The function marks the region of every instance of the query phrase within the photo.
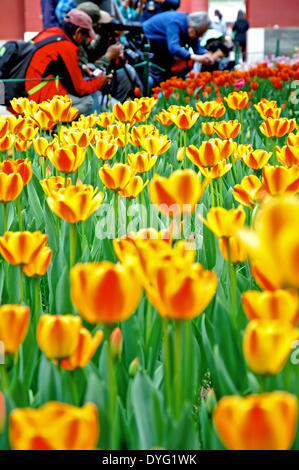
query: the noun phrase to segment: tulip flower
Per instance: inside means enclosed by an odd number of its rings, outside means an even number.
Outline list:
[[[299,340],[299,330],[294,329],[292,325],[275,320],[266,320],[260,321],[252,320],[246,328],[243,340],[243,351],[245,359],[252,371],[258,374],[279,374],[283,368],[292,350],[292,344],[295,340]]]
[[[266,196],[266,191],[263,184],[256,175],[249,175],[251,176],[246,176],[242,179],[241,184],[234,185],[233,191],[233,195],[236,200],[242,204],[252,209],[263,200]]]
[[[43,180],[40,180],[40,183],[44,191],[47,196],[51,196],[52,192],[55,192],[65,187],[65,178],[64,178],[60,176],[53,176]],[[73,184],[70,178],[67,178],[67,187]]]
[[[14,354],[18,351],[26,336],[28,330],[30,319],[30,311],[29,307],[24,306],[20,305],[2,305],[0,308],[0,341],[4,343],[5,349],[5,354]]]
[[[26,152],[27,154],[27,151],[30,147],[32,145],[32,141],[26,141],[22,139],[17,139],[14,141],[14,145],[16,149],[20,152]]]
[[[251,144],[242,144],[238,145],[235,152],[240,159],[243,160],[243,159],[247,153],[253,152],[254,150]]]
[[[66,315],[52,315],[44,314],[40,319],[37,328],[37,340],[39,347],[49,359],[62,359],[71,357],[75,353],[79,340],[79,335],[82,323],[80,316]]]
[[[297,426],[298,406],[298,401],[295,395],[284,392],[276,391],[278,392],[266,393],[259,395],[248,395],[244,397],[236,396],[227,396],[220,399],[213,414],[213,419],[216,430],[219,437],[227,449],[234,450],[286,450],[290,449],[295,438]]]
[[[135,125],[131,130],[129,137],[129,142],[134,146],[141,146],[142,144],[142,140],[146,137],[154,137],[152,136],[159,138],[160,134],[157,128],[153,125],[141,125],[137,127]]]
[[[68,370],[74,370],[80,368],[84,368],[94,355],[102,341],[104,336],[103,331],[98,330],[93,337],[89,331],[85,328],[81,327],[79,334],[79,339],[77,347],[74,353],[70,357],[66,359],[62,359],[60,363],[60,368]]]
[[[20,97],[22,98],[13,98],[10,103],[12,108],[15,112],[17,114],[23,115],[27,112],[28,102],[29,101],[28,98],[24,98]]]
[[[5,400],[4,396],[0,391],[0,434],[2,433],[5,425],[6,417],[6,411]]]
[[[299,165],[299,145],[295,146],[291,146],[287,145],[282,147],[281,148],[277,146],[275,147],[276,151],[276,155],[279,162],[284,166],[288,168],[289,168],[295,165]]]
[[[9,133],[16,135],[17,134],[26,126],[26,119],[25,119],[22,117],[16,118],[18,117],[13,116],[9,116],[7,117],[8,125],[8,129]]]
[[[208,168],[204,167],[199,167],[199,169],[202,175],[209,179],[215,179],[220,178],[225,174],[232,168],[232,164],[227,164],[226,161],[227,160],[223,160],[219,162],[214,166]]]
[[[147,136],[141,140],[141,144],[145,151],[146,151],[152,155],[158,156],[164,153],[169,149],[171,145],[171,141],[167,139],[167,136]]]
[[[123,103],[118,103],[113,106],[113,113],[116,118],[120,121],[124,123],[129,124],[133,122],[136,113],[141,109],[141,105],[139,104],[135,101],[127,101]]]
[[[75,145],[70,145],[65,147],[49,147],[47,155],[54,167],[61,172],[65,174],[75,173],[84,161],[86,153],[86,149]]]
[[[155,115],[155,119],[161,124],[164,126],[168,126],[172,124],[173,124],[173,120],[171,118],[171,114],[165,110],[162,110],[159,114]]]
[[[156,174],[151,181],[149,187],[149,194],[152,202],[158,206],[158,210],[167,215],[174,217],[180,216],[184,213],[193,213],[197,204],[206,188],[206,183],[201,183],[197,174],[192,169],[187,169],[185,170],[177,170],[171,174],[169,178],[163,177]]]
[[[62,97],[58,96],[54,96],[50,102],[44,102],[40,103],[40,108],[48,117],[51,121],[55,123],[59,123],[71,121],[77,117],[79,111],[74,108],[71,111],[71,107],[72,103],[70,99],[66,100],[62,99]]]
[[[247,257],[247,251],[245,247],[239,239],[234,236],[227,238],[219,238],[219,248],[222,255],[226,261],[234,264],[238,264],[244,262]]]
[[[263,120],[265,120],[269,118],[278,119],[280,118],[280,116],[282,109],[280,108],[274,107],[270,105],[268,105],[262,102],[258,102],[260,103],[254,105],[255,108],[258,112]]]
[[[128,162],[131,168],[137,173],[144,173],[150,170],[155,164],[157,160],[157,156],[151,156],[151,154],[147,152],[141,152],[143,151],[134,154],[132,153],[128,155]]]
[[[226,110],[225,106],[221,103],[218,102],[214,100],[215,101],[197,102],[196,104],[196,108],[199,113],[203,116],[206,117],[219,118],[223,116],[225,114]],[[205,124],[209,124],[211,123],[207,123]]]
[[[218,138],[214,138],[209,140],[209,141],[212,145],[216,145],[216,147],[218,147],[220,154],[220,158],[221,160],[229,158],[229,157],[235,153],[237,149],[237,145],[232,139],[228,139],[224,140]]]
[[[289,169],[279,166],[266,166],[263,170],[263,185],[267,193],[271,195],[296,194],[299,190],[299,169],[296,165]]]
[[[21,175],[17,173],[13,173],[7,174],[0,170],[0,203],[7,203],[12,201],[16,199],[20,194],[24,186],[22,180]]]
[[[45,404],[38,409],[26,408],[14,409],[11,413],[9,419],[9,437],[12,450],[94,450],[97,445],[99,433],[99,421],[97,408],[94,404],[88,403],[81,407],[77,407],[69,404],[52,401]]]
[[[155,105],[157,104],[158,100],[157,100],[153,97],[143,97],[139,98],[135,98],[134,102],[135,101],[140,107],[141,105],[140,112],[141,112],[146,115],[151,113],[152,110]]]
[[[241,129],[241,124],[236,120],[230,121],[224,121],[216,122],[214,125],[214,131],[217,133],[220,138],[225,139],[232,139],[236,138],[239,133]]]
[[[296,127],[296,119],[292,119],[282,118],[278,119],[269,118],[263,122],[259,127],[259,128],[263,135],[270,138],[276,138],[281,137],[293,131]]]
[[[262,169],[268,162],[272,155],[272,152],[267,152],[263,150],[253,150],[255,151],[245,153],[244,157],[243,155],[243,160],[248,167],[255,170],[260,169]]]
[[[209,141],[207,142],[203,142],[198,149],[193,145],[188,146],[186,150],[187,157],[198,167],[212,167],[218,164],[223,158],[221,158],[219,148],[215,143]]]
[[[194,318],[202,312],[210,302],[216,291],[217,277],[215,273],[211,271],[205,271],[199,263],[185,264],[184,259],[171,260],[157,259],[153,258],[149,268],[149,278],[150,282],[146,288],[146,292],[149,299],[161,316],[170,320],[189,320]]]
[[[223,97],[229,107],[234,110],[240,110],[248,106],[249,99],[248,94],[247,92],[243,91],[238,91],[240,92],[235,92],[229,93],[227,97]]]
[[[136,279],[131,267],[119,264],[115,265],[107,261],[96,263],[77,264],[71,271],[71,294],[72,300],[78,311],[83,318],[92,324],[99,323],[111,324],[125,320],[131,316],[139,303],[141,293],[141,289]]]
[[[84,148],[88,147],[93,134],[88,133],[87,130],[83,129],[79,129],[71,128],[69,129],[65,128],[61,128],[60,131],[60,142],[62,146],[65,146],[74,144]]]
[[[77,127],[86,129],[93,128],[97,123],[98,118],[99,116],[95,114],[91,114],[87,116],[85,115],[80,115],[78,121],[76,121],[72,122],[72,127]]]
[[[24,273],[29,277],[33,277],[44,276],[47,271],[51,261],[52,257],[52,251],[50,247],[46,246],[45,245],[37,254],[30,263],[24,266],[23,269]]]
[[[130,377],[135,377],[137,373],[140,369],[140,366],[138,357],[137,357],[130,363],[128,372]]]
[[[140,193],[142,192],[149,182],[148,180],[144,183],[141,177],[139,176],[133,176],[129,181],[125,188],[119,191],[120,196],[122,196],[128,199],[133,199],[137,198]]]
[[[228,210],[221,207],[214,207],[209,210],[207,216],[206,220],[199,214],[198,216],[207,226],[218,238],[228,238],[234,236],[238,230],[239,230],[244,226],[246,215],[242,205],[237,208]]]
[[[187,111],[170,115],[173,121],[173,122],[179,129],[186,130],[190,129],[196,122],[199,116],[200,115],[191,109]]]
[[[14,140],[13,141],[13,136],[9,134],[5,135],[3,136],[5,137],[0,138],[0,152],[3,152],[9,149],[13,146]]]
[[[97,191],[97,187],[95,190],[91,185],[85,185],[81,184],[75,186],[71,185],[66,188],[59,189],[51,192],[47,200],[49,206],[56,215],[72,224],[88,219],[98,208],[102,201],[104,196],[105,195],[101,192],[96,195]]]
[[[113,124],[115,120],[114,114],[109,112],[102,112],[97,118],[96,122],[98,126],[105,128],[108,126]]]
[[[9,130],[8,125],[9,124],[7,119],[3,116],[1,116],[0,119],[0,138],[2,138],[7,134]]]
[[[99,171],[99,175],[102,182],[105,186],[112,190],[117,191],[124,189],[130,180],[132,176],[132,170],[128,165],[120,163],[116,163],[111,167],[106,163]]]
[[[39,110],[37,111],[31,115],[31,117],[41,130],[52,130],[55,125],[55,124],[43,110]]]
[[[35,258],[45,245],[48,239],[47,235],[43,234],[39,231],[34,232],[25,231],[21,232],[5,232],[4,236],[0,237],[0,253],[10,264],[23,266],[31,263],[34,258]]]
[[[108,142],[104,139],[100,139],[96,141],[96,145],[93,149],[95,154],[99,160],[103,160],[106,161],[112,159],[116,153],[118,149],[118,146],[113,142]]]
[[[287,138],[287,145],[291,147],[294,146],[298,146],[299,144],[299,134],[295,135],[292,133],[290,133]]]
[[[33,144],[35,152],[36,153],[40,156],[45,157],[47,154],[47,150],[49,143],[47,139],[43,137],[39,137],[33,141]]]
[[[274,291],[266,291],[262,292],[256,291],[247,291],[242,294],[242,302],[243,308],[249,320],[256,320],[260,321],[265,320],[279,320],[280,324],[285,323],[295,326],[299,320],[299,298],[297,292],[293,290],[281,290],[279,289]]]
[[[26,141],[31,141],[35,137],[38,132],[38,128],[35,128],[31,126],[27,126],[29,127],[24,127],[23,129],[19,131],[18,135],[18,139]]]
[[[214,126],[215,122],[205,122],[207,123],[202,122],[201,125],[201,129],[204,134],[208,136],[210,136],[214,134],[215,133]]]

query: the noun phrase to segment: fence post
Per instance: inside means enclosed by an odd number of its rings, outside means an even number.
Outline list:
[[[149,81],[150,61],[150,48],[149,44],[145,44],[144,49],[144,59],[145,65],[144,63],[143,78],[143,96],[149,96]]]

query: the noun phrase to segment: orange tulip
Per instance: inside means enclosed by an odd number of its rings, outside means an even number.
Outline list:
[[[35,137],[38,132],[38,128],[33,128],[35,127],[27,126],[29,127],[24,127],[23,129],[19,131],[18,136],[19,139],[22,140],[26,141],[30,141]]]
[[[248,395],[244,397],[236,396],[227,396],[220,399],[213,414],[213,420],[218,435],[226,448],[233,450],[285,450],[290,449],[295,438],[297,425],[298,407],[297,397],[286,392],[278,392],[266,393],[259,395]]]
[[[9,123],[7,119],[5,117],[1,116],[0,119],[0,138],[2,138],[8,133],[9,129],[8,125]]]
[[[234,198],[239,202],[251,208],[251,209],[255,207],[255,205],[262,201],[266,197],[266,192],[262,182],[260,181],[258,177],[254,175],[249,175],[251,176],[246,176],[242,179],[241,184],[234,185],[233,192]]]
[[[281,147],[276,146],[276,154],[277,158],[282,165],[289,168],[295,165],[299,165],[299,145],[297,146],[291,146],[287,145],[280,148]]]
[[[298,146],[299,144],[299,134],[295,135],[292,133],[290,133],[287,138],[287,145],[291,147],[292,146]]]
[[[125,188],[119,191],[119,194],[124,197],[128,199],[133,199],[138,197],[138,196],[143,190],[147,185],[149,183],[148,179],[145,183],[143,183],[143,179],[139,176],[133,176],[129,181]]]
[[[70,223],[76,223],[87,219],[97,210],[103,199],[104,195],[102,192],[96,195],[97,191],[97,187],[95,190],[91,185],[80,184],[75,186],[71,185],[66,188],[59,189],[56,191],[52,191],[50,195],[47,199],[48,204],[51,209],[56,215]]]
[[[135,98],[134,102],[135,101],[139,106],[141,106],[140,110],[143,114],[147,114],[151,113],[152,110],[155,105],[157,104],[158,100],[153,97],[142,97],[140,98]]]
[[[195,209],[196,205],[200,199],[206,187],[206,184],[201,184],[199,177],[193,170],[189,169],[177,170],[171,174],[169,178],[163,177],[156,174],[151,181],[149,187],[149,194],[152,202],[158,206],[158,210],[172,217],[178,216],[184,213],[192,213]]]
[[[46,246],[45,246],[29,264],[23,267],[23,270],[27,277],[36,277],[45,275],[47,271],[51,261],[52,257],[52,251],[50,247]]]
[[[47,115],[49,119],[55,123],[67,122],[71,121],[77,117],[79,111],[74,108],[71,109],[72,102],[69,99],[65,100],[61,97],[56,95],[48,102],[44,102],[40,103],[40,109]]]
[[[65,147],[49,147],[47,155],[54,167],[61,172],[66,174],[75,173],[84,161],[86,153],[86,149],[75,145],[69,145]]]
[[[8,125],[8,129],[9,133],[16,135],[17,134],[26,126],[27,122],[25,118],[21,117],[18,118],[14,116],[9,116],[7,117]]]
[[[63,127],[60,131],[60,140],[61,146],[65,146],[74,144],[79,146],[85,148],[89,146],[92,135],[84,129],[72,128],[68,129]]]
[[[151,154],[147,152],[140,152],[133,154],[133,153],[128,155],[128,162],[130,166],[135,172],[140,173],[144,173],[148,171],[153,167],[157,160],[157,156],[151,156]]]
[[[112,159],[116,153],[118,149],[118,146],[113,142],[108,142],[104,139],[100,139],[96,141],[96,145],[97,146],[93,147],[94,152],[99,160],[102,160],[106,161]]]
[[[146,151],[152,155],[158,156],[164,153],[169,149],[171,145],[171,141],[167,139],[167,136],[163,136],[162,135],[158,136],[148,136],[144,138],[141,140],[141,144],[145,151]]]
[[[141,293],[141,289],[133,271],[131,267],[119,264],[115,265],[107,261],[96,263],[77,264],[71,271],[71,294],[73,302],[81,316],[90,323],[114,323],[125,320],[131,316],[139,303]]]
[[[20,194],[24,186],[22,179],[20,175],[16,173],[7,174],[0,171],[0,203],[7,203],[12,201],[16,199]]]
[[[28,330],[30,319],[30,311],[29,307],[24,306],[20,305],[2,305],[0,308],[0,340],[5,345],[5,354],[15,354],[18,350],[23,342],[26,336]]]
[[[214,207],[209,210],[207,215],[207,219],[206,221],[199,213],[198,216],[219,239],[223,237],[228,238],[233,236],[244,226],[246,215],[242,205],[237,208],[228,210],[221,207]]]
[[[106,187],[115,191],[119,191],[125,188],[129,182],[132,176],[132,170],[128,165],[120,163],[116,163],[110,168],[109,164],[105,164],[99,171],[99,175],[102,182]]]
[[[52,192],[55,192],[65,187],[65,178],[64,178],[60,176],[53,176],[43,180],[40,180],[40,183],[44,191],[47,196],[51,196]],[[73,184],[70,178],[67,178],[67,187]]]
[[[243,308],[249,320],[256,320],[260,321],[265,320],[279,320],[280,323],[286,323],[295,326],[299,320],[299,298],[297,292],[293,290],[281,290],[279,289],[274,291],[266,291],[262,292],[256,291],[247,291],[242,294],[242,302]]]
[[[196,107],[198,111],[202,116],[207,117],[219,118],[223,116],[225,114],[226,110],[225,106],[223,104],[216,101],[210,101],[202,102],[200,101],[196,103]]]
[[[241,129],[241,124],[236,120],[232,120],[234,121],[224,121],[216,122],[214,125],[214,131],[218,134],[220,138],[225,139],[232,139],[236,138],[239,133]]]
[[[9,149],[13,146],[14,141],[13,140],[13,136],[11,135],[5,135],[4,137],[0,138],[0,152],[3,152]]]
[[[254,105],[255,108],[263,119],[265,120],[269,118],[278,119],[280,118],[280,116],[282,109],[280,108],[274,107],[270,105],[266,104],[262,102],[258,102],[260,103]]]
[[[142,144],[142,140],[146,137],[150,137],[154,136],[159,138],[160,137],[160,133],[159,132],[154,125],[141,125],[137,127],[134,126],[131,130],[131,132],[129,136],[129,142],[134,146],[141,146]]]
[[[223,97],[229,107],[234,110],[240,110],[248,106],[249,99],[248,94],[247,92],[243,91],[238,91],[240,92],[235,92],[229,93],[227,97]]]
[[[96,406],[92,403],[79,407],[67,404],[52,401],[45,404],[41,407],[37,409],[27,408],[14,409],[11,413],[9,419],[9,436],[12,450],[93,450],[96,448],[99,435],[99,425],[98,412]]]
[[[241,144],[237,146],[236,151],[238,158],[243,159],[247,153],[253,152],[254,150],[251,144]]]
[[[113,106],[113,113],[116,118],[120,121],[127,124],[133,122],[136,113],[141,109],[141,105],[139,104],[135,101],[127,101],[123,103],[118,103]]]
[[[79,316],[67,315],[55,315],[43,314],[40,319],[37,328],[37,340],[39,347],[49,359],[62,359],[71,357],[75,352],[78,345],[80,332],[82,321]]]
[[[45,157],[47,154],[47,150],[49,143],[47,139],[43,137],[42,137],[35,139],[33,142],[34,149],[36,153],[40,156]]]
[[[227,165],[226,160],[222,160],[214,166],[209,168],[201,167],[199,167],[200,173],[208,179],[215,179],[220,178],[225,174],[232,168],[232,164],[228,164]]]
[[[81,327],[79,334],[79,339],[77,347],[74,353],[70,357],[66,359],[62,359],[60,363],[60,368],[68,370],[74,370],[80,368],[84,368],[91,359],[95,353],[102,341],[104,336],[103,331],[99,330],[95,333],[93,338],[91,334],[85,327]]]
[[[266,166],[263,170],[263,184],[266,192],[272,196],[282,194],[296,194],[299,190],[299,168],[295,166],[291,168],[286,168],[279,166]]]
[[[260,321],[252,320],[246,328],[243,340],[243,351],[246,361],[253,372],[260,374],[279,374],[283,368],[292,350],[292,343],[299,338],[299,330],[294,329],[292,325],[275,320],[266,320]]]
[[[255,151],[245,153],[245,154],[242,159],[248,167],[255,170],[260,169],[261,169],[265,166],[272,155],[272,152],[267,152],[263,150],[253,150]]]
[[[244,262],[247,257],[247,251],[245,247],[239,239],[232,235],[229,239],[225,238],[219,238],[219,248],[222,255],[226,261],[230,261],[234,264],[238,264]]]
[[[23,115],[27,112],[28,104],[28,98],[24,98],[20,97],[22,98],[14,98],[10,101],[11,107],[15,112],[17,114]],[[36,106],[39,106],[36,104],[35,102]]]
[[[155,119],[159,121],[158,122],[164,126],[168,126],[172,124],[173,124],[170,113],[165,110],[163,110],[157,115],[155,115]]]
[[[77,127],[87,129],[92,128],[97,124],[97,120],[99,116],[94,114],[87,115],[89,116],[81,115],[78,120],[79,121],[72,122],[72,127]]]
[[[110,125],[112,125],[115,120],[114,114],[109,112],[102,112],[97,118],[96,122],[100,127],[104,127],[105,128]]]
[[[259,127],[260,130],[266,137],[273,138],[281,137],[293,131],[296,127],[296,119],[290,119],[284,118],[276,119],[269,118],[263,122]]]
[[[33,232],[24,231],[22,232],[5,232],[4,236],[0,237],[0,253],[10,264],[15,265],[20,265],[22,266],[30,264],[34,258],[35,258],[45,245],[48,239],[47,235],[43,234],[39,231]]]
[[[209,136],[213,135],[215,132],[214,128],[215,122],[205,122],[207,123],[202,122],[201,125],[202,132],[206,135]]]
[[[55,125],[55,124],[48,116],[43,110],[39,110],[37,111],[31,115],[31,117],[41,130],[52,130]]]
[[[193,145],[188,146],[186,150],[187,157],[198,167],[213,167],[219,163],[222,159],[220,155],[219,147],[213,142],[208,141],[202,143],[199,148],[199,149]]]
[[[29,149],[32,144],[32,141],[28,141],[20,139],[16,139],[14,142],[15,148],[20,152],[25,152]]]
[[[22,179],[24,187],[31,179],[32,175],[32,169],[31,162],[27,159],[19,159],[15,160],[11,159],[6,159],[1,163],[0,161],[0,171],[9,175],[13,173],[16,173],[20,175]]]
[[[179,129],[186,130],[190,129],[196,122],[199,116],[199,114],[190,109],[190,110],[184,112],[171,115],[173,122]]]

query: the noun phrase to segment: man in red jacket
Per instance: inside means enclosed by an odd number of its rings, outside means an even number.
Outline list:
[[[54,27],[45,30],[38,34],[33,40],[35,44],[48,38],[53,37],[53,42],[43,46],[35,52],[27,69],[25,79],[60,77],[56,80],[51,80],[47,82],[41,82],[40,80],[26,81],[26,90],[32,100],[39,102],[50,99],[57,94],[65,95],[68,94],[73,100],[73,105],[77,107],[82,114],[91,111],[93,101],[91,94],[95,92],[101,88],[103,84],[108,83],[111,77],[102,74],[96,78],[88,80],[84,80],[81,69],[79,65],[78,50],[78,46],[84,42],[88,36],[94,39],[96,35],[92,27],[92,22],[90,17],[82,11],[73,8],[66,16],[60,28]]]

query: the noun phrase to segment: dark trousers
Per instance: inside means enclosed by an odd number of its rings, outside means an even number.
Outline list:
[[[171,75],[171,67],[173,64],[173,57],[169,52],[166,44],[161,43],[161,41],[157,40],[150,40],[151,51],[153,55],[151,62],[155,64],[164,69],[164,72],[155,67],[151,66],[150,69],[150,74],[153,81],[153,86],[158,86],[161,82],[167,80]]]

